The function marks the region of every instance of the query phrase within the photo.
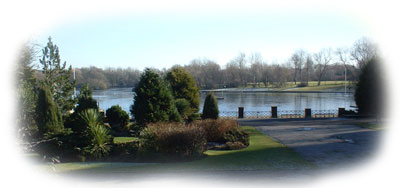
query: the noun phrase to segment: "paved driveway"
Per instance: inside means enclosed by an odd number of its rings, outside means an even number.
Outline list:
[[[377,131],[358,127],[356,124],[360,122],[365,122],[370,123],[376,121],[373,119],[341,119],[337,118],[333,119],[305,120],[304,119],[290,120],[279,119],[277,120],[239,120],[239,124],[253,126],[260,131],[277,141],[291,148],[305,159],[312,162],[322,169],[341,168],[346,168],[355,164],[359,164],[370,158],[376,151],[382,131]]]

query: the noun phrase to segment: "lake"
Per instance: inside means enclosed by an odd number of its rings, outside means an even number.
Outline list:
[[[336,110],[340,107],[343,107],[347,109],[352,109],[351,106],[355,106],[355,103],[352,92],[345,95],[344,93],[271,93],[257,92],[241,93],[217,92],[216,97],[223,97],[223,99],[218,100],[219,110],[221,111],[237,111],[239,106],[244,107],[245,111],[269,111],[271,106],[277,106],[278,110],[303,110],[306,108],[310,108],[313,110]],[[113,105],[120,105],[125,111],[129,112],[130,107],[133,103],[133,95],[132,88],[112,88],[114,89],[102,90],[93,90],[93,96],[99,103],[100,108],[104,110],[108,109]],[[200,106],[200,111],[202,109],[206,93],[202,91],[200,98],[201,103]]]

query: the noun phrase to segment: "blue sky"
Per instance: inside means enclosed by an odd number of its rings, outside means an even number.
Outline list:
[[[195,58],[207,58],[213,60],[222,66],[241,52],[248,54],[259,52],[267,62],[283,63],[294,51],[301,48],[311,53],[315,52],[322,48],[329,47],[335,47],[351,46],[355,40],[365,36],[370,38],[368,27],[356,18],[342,12],[335,12],[331,10],[292,10],[284,10],[225,12],[220,12],[172,13],[127,14],[118,16],[103,16],[61,23],[44,31],[37,37],[36,42],[42,45],[46,44],[48,36],[53,37],[53,42],[59,46],[62,60],[75,67],[82,67],[95,66],[103,68],[108,67],[128,67],[137,68],[141,70],[146,67],[167,68],[175,64],[185,65]]]

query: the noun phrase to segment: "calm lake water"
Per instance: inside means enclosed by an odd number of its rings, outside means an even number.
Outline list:
[[[351,106],[355,106],[354,98],[352,93],[346,95],[342,93],[237,93],[217,92],[216,97],[223,97],[223,99],[218,100],[219,110],[222,111],[237,111],[239,106],[244,107],[245,111],[269,111],[271,106],[277,106],[279,110],[303,110],[306,108],[310,108],[314,110],[336,110],[340,107],[343,107],[347,109],[351,109]],[[125,111],[129,112],[130,107],[133,103],[133,95],[132,88],[113,88],[115,89],[101,90],[97,90],[93,91],[93,96],[99,103],[100,108],[104,110],[108,109],[113,105],[120,105]],[[206,93],[202,93],[201,98],[200,111],[202,109]]]

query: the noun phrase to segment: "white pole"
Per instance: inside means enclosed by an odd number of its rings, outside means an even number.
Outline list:
[[[345,96],[347,93],[347,73],[346,64],[344,64],[345,70]]]

